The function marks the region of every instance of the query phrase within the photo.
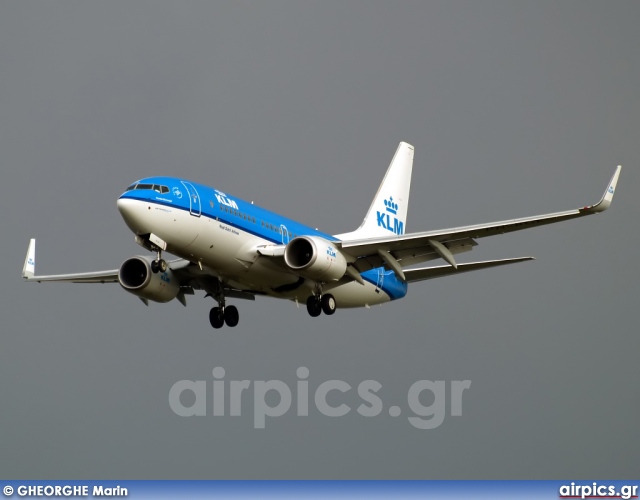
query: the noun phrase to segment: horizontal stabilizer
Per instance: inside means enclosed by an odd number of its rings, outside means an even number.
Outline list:
[[[410,283],[447,276],[455,275],[471,271],[501,266],[536,259],[533,257],[522,257],[518,258],[485,261],[470,263],[458,264],[456,269],[449,265],[415,269],[405,269],[404,273],[406,277],[406,281]]]

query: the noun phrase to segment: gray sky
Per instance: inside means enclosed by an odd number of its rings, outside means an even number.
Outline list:
[[[0,470],[6,478],[578,478],[637,476],[640,397],[637,369],[638,331],[637,201],[640,116],[638,2],[308,2],[90,2],[0,2],[0,137],[2,261],[0,361]],[[125,259],[141,252],[114,205],[127,184],[143,176],[169,174],[203,182],[334,234],[354,229],[360,222],[400,140],[416,147],[408,230],[420,231],[569,209],[597,202],[617,163],[624,166],[613,207],[604,215],[484,240],[464,261],[534,255],[538,261],[413,285],[406,299],[369,310],[347,310],[315,319],[291,303],[262,298],[254,302],[236,302],[242,315],[237,329],[211,330],[207,317],[212,300],[189,296],[186,310],[177,302],[147,307],[116,285],[23,284],[19,275],[29,238],[38,238],[37,272],[56,273],[115,268]],[[294,410],[254,431],[250,404],[241,417],[178,418],[168,406],[169,388],[180,379],[212,381],[211,369],[224,366],[227,380],[281,380],[295,388],[297,367],[310,368],[309,387],[340,378],[355,387],[366,378],[380,381],[385,410],[380,416],[296,417]],[[473,381],[464,396],[463,417],[449,417],[435,430],[417,430],[407,422],[407,387],[421,379]],[[357,408],[361,401],[353,391],[334,400]],[[389,404],[406,409],[400,418],[388,416]]]

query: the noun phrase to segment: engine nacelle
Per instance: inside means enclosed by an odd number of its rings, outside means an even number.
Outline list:
[[[285,248],[284,257],[286,264],[299,275],[310,279],[324,281],[335,281],[341,279],[344,275],[347,268],[347,262],[343,254],[335,247],[333,243],[320,237],[310,236],[299,236],[290,241]]]
[[[139,297],[161,303],[168,302],[174,299],[179,294],[180,285],[178,280],[170,269],[164,272],[153,273],[151,269],[151,262],[153,259],[143,256],[135,256],[125,261],[121,266],[118,275],[119,282],[124,289],[133,294]]]

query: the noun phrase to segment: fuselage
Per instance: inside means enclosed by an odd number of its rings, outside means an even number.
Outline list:
[[[200,265],[208,272],[235,288],[287,299],[304,301],[312,292],[315,283],[300,276],[272,258],[260,256],[256,250],[260,247],[286,244],[296,236],[316,236],[335,243],[340,242],[336,237],[270,211],[219,190],[186,180],[169,177],[150,177],[132,184],[118,199],[118,209],[129,228],[137,235],[143,237],[152,234],[166,242],[168,252]],[[323,288],[332,292],[339,307],[357,307],[378,304],[405,297],[408,285],[397,278],[393,272],[380,267],[361,273],[365,286],[354,281],[324,282]]]

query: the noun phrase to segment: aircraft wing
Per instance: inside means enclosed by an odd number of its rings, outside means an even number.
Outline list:
[[[577,209],[535,216],[426,232],[413,233],[397,236],[350,240],[343,241],[337,244],[344,252],[357,259],[354,265],[360,272],[385,264],[392,268],[395,263],[399,267],[440,257],[456,268],[456,264],[453,254],[470,250],[476,245],[475,239],[512,232],[603,212],[610,206],[622,166],[618,166],[601,199],[597,204]]]
[[[467,272],[511,264],[536,259],[533,257],[522,257],[516,258],[460,264],[455,269],[453,266],[447,265],[425,268],[403,270],[407,283],[415,282],[460,274]]]
[[[226,296],[240,299],[255,300],[255,292],[251,292],[235,289],[222,282],[207,269],[202,269],[197,265],[185,259],[177,259],[168,262],[169,267],[180,282],[181,290],[176,299],[186,306],[185,295],[193,295],[194,288],[204,290],[209,294],[215,294],[221,286],[225,291]],[[23,268],[22,275],[25,281],[36,282],[98,283],[118,283],[119,269],[90,272],[52,275],[35,275],[35,239],[31,239],[29,245]],[[149,300],[140,298],[147,306]]]
[[[55,275],[35,275],[35,239],[31,239],[29,245],[22,272],[22,277],[27,281],[35,281],[40,282],[47,281],[80,283],[109,283],[118,281],[118,269],[93,272]]]
[[[50,281],[60,282],[81,283],[105,283],[118,282],[118,269],[110,270],[93,272],[57,275],[27,276],[23,275],[26,281],[35,281],[39,282]]]
[[[52,275],[35,275],[35,249],[36,239],[31,239],[29,245],[24,264],[22,273],[22,277],[27,281],[46,282],[46,281],[57,282],[82,283],[109,283],[118,282],[119,269],[115,269],[90,272]],[[187,268],[192,266],[190,262],[182,259],[169,261],[169,266],[173,272],[177,274],[180,278],[186,279],[191,274]]]

